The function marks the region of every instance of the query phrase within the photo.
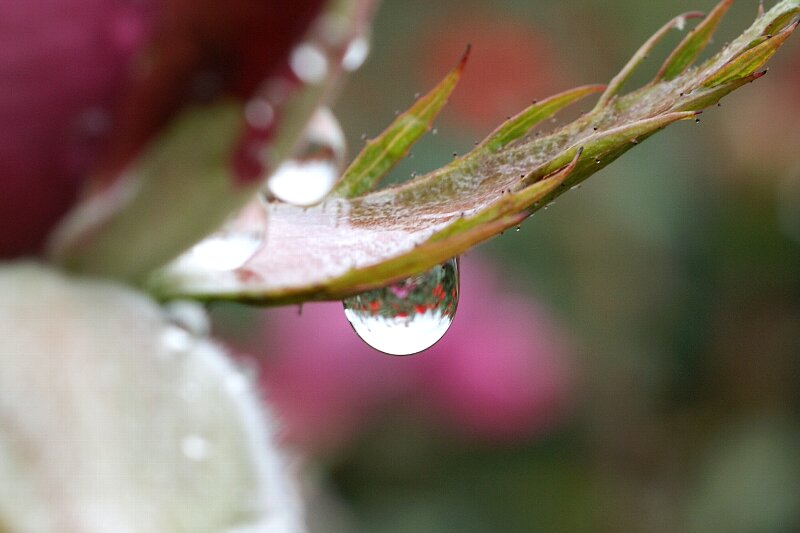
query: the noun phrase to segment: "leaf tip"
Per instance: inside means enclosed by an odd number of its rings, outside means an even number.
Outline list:
[[[467,43],[465,50],[462,55],[457,65],[455,70],[459,73],[463,72],[470,55],[472,47],[472,43]]]

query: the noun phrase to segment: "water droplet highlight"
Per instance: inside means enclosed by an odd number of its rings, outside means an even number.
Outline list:
[[[345,70],[350,71],[355,71],[364,63],[369,53],[369,42],[366,37],[361,36],[354,39],[349,43],[342,60],[342,65]]]
[[[363,341],[375,349],[391,355],[403,356],[418,353],[432,346],[443,337],[454,319],[459,297],[459,268],[458,259],[454,258],[423,273],[375,290],[368,291],[346,299],[343,303],[345,315],[356,333]]]
[[[290,65],[292,70],[299,79],[306,83],[314,84],[322,82],[328,74],[328,61],[322,50],[313,44],[308,43],[304,43],[297,46],[292,52],[290,56]]]
[[[186,458],[195,461],[202,461],[206,459],[209,453],[209,444],[207,440],[200,436],[195,434],[184,436],[180,445],[182,452]]]

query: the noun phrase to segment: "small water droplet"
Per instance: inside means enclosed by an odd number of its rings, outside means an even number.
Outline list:
[[[685,16],[681,16],[676,19],[676,27],[679,31],[683,31],[685,28],[687,20]]]
[[[290,65],[295,75],[303,82],[313,84],[321,82],[327,76],[328,70],[328,62],[326,57],[322,50],[313,44],[308,43],[304,43],[297,46],[292,52],[290,56]]]
[[[274,111],[271,105],[263,98],[254,98],[247,103],[245,107],[245,117],[247,121],[253,128],[260,129],[267,129],[271,124],[274,117]]]
[[[182,452],[186,458],[195,461],[204,461],[208,456],[210,447],[208,441],[199,435],[195,434],[185,435],[181,441],[180,446]]]
[[[191,334],[183,328],[173,325],[169,325],[162,331],[161,338],[161,344],[168,352],[177,353],[186,352],[193,345],[194,340]]]
[[[437,128],[433,128],[431,132],[433,136],[438,134],[438,130]]]
[[[518,225],[515,229],[516,232],[520,232],[521,231],[521,227],[519,226]]]
[[[384,288],[368,291],[343,300],[345,315],[358,336],[371,347],[391,355],[411,355],[429,348],[443,337],[453,321],[459,299],[459,270],[458,259],[454,258],[423,273],[392,284]]]
[[[237,370],[225,379],[225,387],[228,392],[232,394],[240,394],[247,390],[249,383],[248,377]]]
[[[354,39],[349,43],[342,60],[342,65],[345,70],[350,71],[355,71],[363,64],[367,57],[370,49],[369,42],[365,37],[361,36]]]
[[[416,92],[414,95],[414,99],[418,99],[421,95],[421,93],[420,92]]]
[[[210,321],[203,307],[196,302],[184,300],[174,300],[163,305],[164,312],[168,320],[176,326],[196,336],[204,336],[209,334],[210,330]]]

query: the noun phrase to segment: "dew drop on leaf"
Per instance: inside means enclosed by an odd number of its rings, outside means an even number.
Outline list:
[[[378,350],[391,355],[411,355],[429,348],[442,338],[454,319],[459,297],[459,268],[458,259],[454,258],[423,273],[375,290],[368,291],[348,298],[343,301],[345,315],[356,333],[365,343]]]
[[[322,107],[316,111],[305,133],[303,148],[294,158],[282,164],[268,180],[268,190],[277,198],[285,202],[301,206],[307,206],[317,204],[330,192],[338,177],[344,161],[346,148],[344,135],[338,121],[328,108]]]
[[[222,271],[233,270],[242,266],[260,249],[263,244],[267,220],[266,212],[259,202],[254,202],[223,226],[223,228],[207,237],[195,245],[176,259],[174,265],[179,269],[186,269],[190,271]]]

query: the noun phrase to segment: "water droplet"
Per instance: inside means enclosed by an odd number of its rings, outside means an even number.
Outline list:
[[[195,461],[204,461],[208,456],[210,447],[208,441],[199,435],[191,434],[186,436],[181,440],[180,447],[182,452],[186,458]]]
[[[392,284],[383,288],[365,292],[344,300],[343,305],[346,316],[357,335],[371,347],[391,355],[411,355],[429,348],[443,337],[454,319],[459,295],[459,270],[458,259],[454,258],[423,273]]]
[[[303,82],[312,84],[321,82],[327,76],[328,68],[328,62],[326,57],[322,50],[316,46],[308,43],[304,43],[297,46],[292,52],[290,58],[290,66],[297,77]]]
[[[356,70],[363,64],[367,57],[370,49],[369,42],[365,37],[361,36],[354,39],[349,43],[342,60],[342,65],[345,70],[350,71]]]
[[[687,20],[685,16],[681,16],[676,19],[676,27],[679,31],[683,31],[685,28]]]
[[[209,334],[210,330],[210,321],[203,307],[196,302],[183,300],[175,300],[164,304],[163,309],[166,316],[169,321],[176,326],[196,336],[204,336]]]
[[[263,98],[254,98],[247,103],[245,107],[245,117],[247,121],[253,128],[260,129],[267,129],[271,124],[274,117],[274,111],[271,105]]]
[[[437,128],[433,128],[431,132],[433,136],[438,134],[438,130]]]
[[[188,351],[193,344],[194,340],[191,334],[183,328],[169,324],[162,332],[160,338],[162,346],[169,352],[174,353],[179,353]]]
[[[260,248],[264,239],[266,224],[266,213],[260,202],[252,202],[233,219],[226,224],[222,229],[212,234],[192,247],[175,261],[174,266],[177,270],[223,271],[234,270],[244,265]]]
[[[230,394],[240,394],[247,390],[249,383],[247,376],[239,371],[235,371],[225,379],[225,387]]]
[[[518,225],[515,229],[516,232],[520,232],[521,231],[521,227],[519,226]]]
[[[304,147],[296,157],[282,164],[268,180],[268,189],[276,197],[285,202],[302,206],[317,204],[324,198],[335,184],[345,157],[345,137],[338,122],[329,109],[323,107],[316,111],[305,133]]]

